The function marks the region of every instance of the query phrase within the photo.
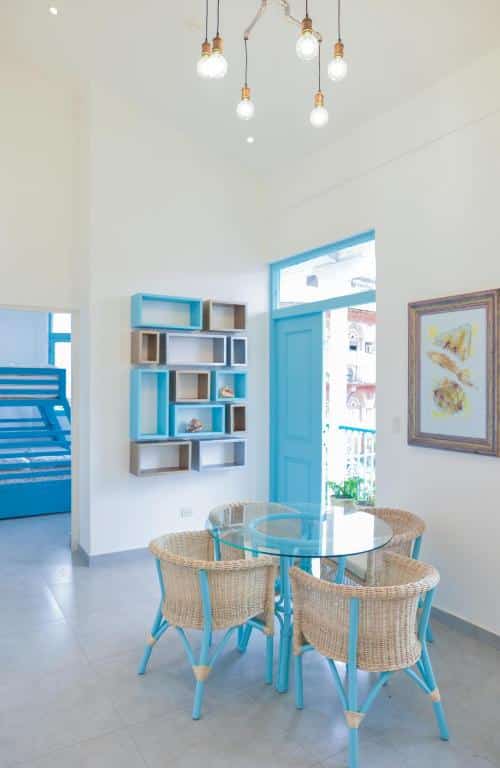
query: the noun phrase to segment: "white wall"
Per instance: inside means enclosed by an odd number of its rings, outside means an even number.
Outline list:
[[[35,367],[46,366],[48,362],[48,313],[28,311],[4,310],[0,309],[0,366],[14,365],[19,366],[31,366]]]
[[[195,149],[170,126],[115,99],[111,93],[93,93],[91,120],[90,324],[91,332],[90,355],[90,540],[81,542],[91,555],[145,546],[153,536],[170,530],[203,527],[207,513],[215,504],[237,499],[266,497],[268,478],[267,416],[268,410],[267,359],[267,267],[254,236],[254,208],[257,191],[250,182],[224,171],[206,153]],[[139,291],[249,302],[249,400],[248,467],[240,471],[205,473],[163,477],[139,478],[129,475],[130,295]],[[181,507],[193,510],[188,520],[180,517]]]
[[[407,305],[410,301],[500,286],[498,191],[500,187],[500,93],[497,82],[500,62],[500,49],[394,111],[368,123],[328,151],[309,157],[291,173],[275,174],[269,200],[280,200],[273,212],[270,259],[283,257],[372,228],[376,229],[377,273],[377,472],[378,504],[402,506],[419,513],[429,524],[422,555],[438,566],[443,576],[436,603],[444,609],[500,634],[500,603],[488,596],[488,586],[499,583],[500,517],[497,512],[500,483],[500,459],[408,447],[406,437],[407,413]]]

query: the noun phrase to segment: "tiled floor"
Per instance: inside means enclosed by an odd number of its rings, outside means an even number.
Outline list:
[[[310,654],[305,661],[306,710],[295,711],[292,694],[280,695],[263,683],[263,648],[261,638],[254,638],[245,657],[229,648],[208,683],[203,720],[194,723],[190,717],[193,681],[177,636],[167,633],[154,651],[148,675],[138,678],[136,668],[157,603],[157,588],[152,560],[145,556],[94,568],[72,567],[68,545],[68,518],[60,516],[0,522],[0,768],[19,766],[26,768],[199,768],[254,768],[258,764],[279,768],[340,768],[346,765],[346,729],[328,670],[320,659]],[[432,654],[453,735],[449,745],[439,741],[428,699],[403,675],[396,677],[381,695],[361,729],[361,764],[367,768],[487,768],[500,765],[500,652],[434,622],[436,638]]]

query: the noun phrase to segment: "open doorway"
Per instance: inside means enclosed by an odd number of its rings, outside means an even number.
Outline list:
[[[71,510],[71,314],[9,309],[0,309],[0,520],[54,514],[69,514]]]

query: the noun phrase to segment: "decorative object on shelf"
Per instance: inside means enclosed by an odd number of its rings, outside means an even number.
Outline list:
[[[499,291],[492,290],[413,303],[409,305],[409,399],[408,442],[413,445],[492,455],[499,455],[498,429],[498,324]]]
[[[246,464],[246,440],[228,438],[218,440],[203,440],[193,443],[193,454],[192,465],[194,470],[199,471],[222,469],[234,469],[243,468]]]
[[[130,462],[130,473],[138,476],[142,476],[191,471],[191,441],[170,441],[168,442],[139,442],[131,443]]]
[[[205,38],[201,47],[201,56],[197,64],[197,74],[203,79],[220,79],[224,78],[228,70],[228,64],[224,54],[223,38],[220,34],[220,0],[217,0],[217,27],[216,34],[211,45],[208,39],[208,0],[206,0],[205,27]]]
[[[211,300],[203,301],[203,327],[205,331],[224,332],[228,333],[245,331],[247,322],[247,309],[245,304],[236,304]]]
[[[197,331],[202,328],[202,300],[198,299],[150,294],[134,294],[131,300],[131,328],[138,329]]]
[[[220,397],[225,398],[234,398],[234,389],[231,387],[227,385],[221,387],[219,391]]]
[[[333,53],[333,57],[328,66],[328,75],[331,80],[335,82],[340,82],[345,79],[347,72],[347,64],[344,57],[344,46],[341,35],[341,0],[338,0],[337,10],[338,36],[337,41],[334,45]]]
[[[189,433],[194,433],[203,431],[204,427],[204,426],[201,420],[194,418],[188,422],[188,424],[186,430]]]
[[[320,57],[320,49],[323,38],[319,31],[314,28],[312,20],[309,15],[309,2],[305,0],[305,15],[303,19],[292,16],[289,0],[276,0],[283,12],[284,18],[300,28],[300,33],[295,46],[297,56],[301,61],[310,62]],[[204,79],[216,79],[224,77],[227,72],[227,62],[223,54],[223,42],[219,32],[220,0],[217,0],[217,32],[212,45],[208,38],[208,0],[206,0],[205,19],[205,37],[201,47],[201,56],[197,64],[198,75]],[[241,98],[236,108],[236,115],[243,120],[250,120],[255,115],[255,105],[251,97],[251,90],[248,84],[248,41],[256,25],[262,17],[270,4],[270,0],[260,0],[260,5],[255,15],[243,34],[244,50],[244,84],[241,90]],[[328,75],[332,81],[339,82],[346,78],[347,66],[344,56],[344,45],[341,34],[341,0],[338,0],[337,11],[337,39],[333,47],[333,56],[328,68]],[[317,127],[326,125],[328,121],[328,114],[324,106],[324,96],[320,88],[315,97],[315,108],[311,114],[310,121],[313,126]]]
[[[324,95],[321,89],[321,44],[319,44],[318,65],[318,89],[314,97],[314,106],[310,114],[310,121],[312,126],[317,127],[323,127],[328,123],[329,117],[328,112],[324,105],[325,102]]]

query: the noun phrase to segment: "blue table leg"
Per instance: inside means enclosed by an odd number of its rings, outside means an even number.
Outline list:
[[[342,584],[344,580],[345,572],[346,567],[347,557],[339,557],[337,563],[337,568],[335,580],[335,583]]]
[[[283,693],[288,692],[292,629],[292,607],[289,576],[289,569],[292,563],[291,558],[286,556],[280,556],[280,563],[281,598],[282,606],[282,617],[279,656],[279,668],[276,688],[278,692]]]

